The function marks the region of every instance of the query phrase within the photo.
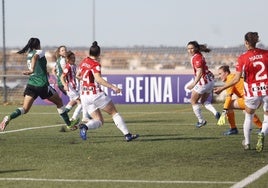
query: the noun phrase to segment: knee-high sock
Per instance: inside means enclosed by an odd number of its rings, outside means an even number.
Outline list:
[[[73,106],[72,106],[68,104],[67,104],[65,108],[65,110],[67,113],[71,111]]]
[[[90,119],[86,124],[86,125],[88,128],[89,129],[96,129],[101,127],[102,126],[102,122],[100,120],[96,120]]]
[[[198,104],[194,104],[196,105],[192,105],[193,111],[198,120],[198,122],[200,122],[204,121],[204,119],[202,115],[200,105]]]
[[[70,122],[68,114],[66,111],[64,106],[60,108],[57,108],[58,113],[59,113],[62,118],[67,126],[69,126],[71,122]]]
[[[17,118],[19,116],[24,114],[25,112],[23,108],[18,108],[13,112],[12,112],[10,116],[10,120],[13,119]]]
[[[250,144],[250,131],[252,127],[253,114],[248,114],[246,111],[245,113],[245,118],[243,126],[244,137],[245,139],[245,144]]]
[[[262,128],[262,123],[258,116],[255,114],[254,113],[253,120],[254,124],[259,128]]]
[[[119,113],[117,113],[112,117],[115,124],[120,131],[125,135],[129,133],[129,131],[124,121],[124,120]]]
[[[214,117],[216,115],[217,111],[214,107],[209,101],[205,101],[204,104],[205,108],[214,114]]]
[[[237,128],[235,122],[235,115],[234,111],[231,111],[227,113],[228,122],[229,122],[231,130],[232,129]]]
[[[72,116],[72,119],[77,119],[82,110],[82,104],[78,104],[77,107],[76,107],[74,112]]]
[[[268,115],[264,115],[264,118],[262,126],[262,131],[260,131],[266,135],[268,134]]]

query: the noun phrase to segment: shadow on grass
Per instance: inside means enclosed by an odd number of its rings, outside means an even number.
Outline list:
[[[37,169],[20,169],[16,170],[0,170],[0,174],[9,173],[23,172],[30,171],[34,171]]]
[[[162,141],[166,141],[183,140],[191,140],[195,141],[212,140],[216,140],[221,138],[215,137],[184,137],[180,134],[150,134],[152,135],[146,134],[148,135],[140,135],[140,137],[136,140],[134,140],[134,142],[138,141],[139,142],[147,142]],[[112,139],[107,140],[107,138],[122,138],[122,136],[112,135],[103,135],[99,136],[95,135],[90,138],[90,135],[89,138],[90,140],[91,138],[94,140],[94,138],[98,140],[93,141],[95,143],[114,142],[120,141],[122,140],[110,140]],[[101,141],[98,139],[102,139],[102,141]]]
[[[183,137],[176,135],[142,135],[142,136],[139,141],[141,142],[145,142],[160,141],[166,141],[170,140],[168,141],[175,140],[192,140],[196,141],[201,140],[199,141],[208,140],[215,140],[220,138],[214,137]]]

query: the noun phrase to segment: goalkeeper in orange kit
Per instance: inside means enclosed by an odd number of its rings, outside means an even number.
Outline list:
[[[244,95],[244,91],[243,78],[241,78],[239,82],[233,86],[230,87],[226,89],[226,96],[223,108],[224,109],[219,120],[218,119],[217,125],[222,126],[220,125],[225,125],[225,121],[226,115],[231,128],[225,132],[224,135],[231,135],[238,134],[238,130],[236,126],[235,119],[234,109],[239,109],[244,110],[245,108]],[[222,65],[218,70],[218,75],[219,79],[227,84],[234,78],[234,74],[230,74],[230,70],[228,65]],[[255,113],[254,116],[253,121],[256,126],[260,129],[262,128],[262,123],[259,118]],[[232,96],[235,94],[238,98],[234,99],[233,100]]]

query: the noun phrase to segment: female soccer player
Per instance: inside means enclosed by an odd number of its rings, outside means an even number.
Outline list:
[[[102,114],[100,110],[104,111],[111,115],[115,124],[119,130],[123,133],[127,142],[128,142],[139,137],[139,135],[131,134],[128,129],[122,117],[118,112],[114,104],[110,98],[101,89],[100,84],[111,89],[116,93],[121,93],[121,89],[111,84],[102,78],[101,73],[101,66],[99,62],[99,58],[100,56],[101,50],[96,41],[95,40],[89,50],[89,57],[87,57],[80,63],[78,73],[77,71],[77,76],[81,81],[81,85],[80,94],[83,110],[84,111],[88,112],[92,119],[85,123],[80,125],[80,135],[83,140],[87,140],[87,129],[94,129],[98,128],[102,126],[104,122]]]
[[[79,82],[76,77],[76,70],[77,68],[75,62],[75,55],[72,51],[68,51],[67,53],[66,51],[66,65],[60,78],[64,88],[63,88],[66,92],[68,96],[70,101],[69,103],[73,103],[72,104],[76,103],[77,105],[74,111],[73,115],[71,119],[72,120],[78,119],[80,117],[78,117],[82,110],[82,107],[80,99],[79,90]]]
[[[21,115],[26,114],[30,109],[33,103],[38,96],[43,99],[47,99],[52,102],[57,106],[57,110],[61,117],[62,117],[68,128],[71,128],[77,124],[78,124],[78,121],[70,121],[67,112],[66,112],[61,99],[55,90],[50,86],[48,81],[47,62],[45,55],[45,51],[41,50],[40,40],[37,38],[30,38],[26,46],[21,50],[16,53],[22,54],[27,53],[27,62],[28,70],[21,73],[24,75],[28,75],[29,77],[27,85],[24,92],[24,99],[23,106],[17,109],[9,115],[4,117],[4,118],[0,125],[0,131],[4,131],[6,127],[11,120],[16,118]]]
[[[234,109],[238,109],[243,110],[245,109],[244,94],[244,83],[243,78],[240,78],[239,82],[232,86],[226,89],[226,95],[224,104],[223,109],[224,109],[219,120],[217,124],[220,126],[225,124],[225,116],[227,116],[228,121],[230,125],[230,129],[225,132],[224,135],[231,135],[238,134],[238,130],[236,126]],[[218,76],[221,81],[227,84],[228,83],[233,80],[233,79],[235,75],[231,73],[228,65],[224,65],[218,68]],[[258,128],[261,129],[262,127],[262,123],[258,116],[254,113],[253,121]],[[233,99],[233,95],[237,96],[235,97],[237,98]]]
[[[201,112],[201,108],[198,102],[200,100],[201,104],[205,106],[205,108],[212,112],[217,120],[220,118],[220,113],[216,111],[216,110],[212,104],[207,100],[209,96],[213,89],[215,81],[214,82],[214,77],[213,73],[209,70],[206,64],[205,58],[203,56],[201,52],[207,52],[207,53],[211,51],[206,45],[202,44],[198,44],[198,42],[196,41],[190,41],[187,46],[187,50],[189,54],[191,57],[191,62],[194,72],[194,82],[189,85],[188,85],[187,89],[192,90],[191,98],[191,102],[194,114],[195,114],[198,120],[196,127],[199,128],[205,125],[206,125],[207,121],[204,118]]]
[[[261,49],[256,47],[256,45],[259,41],[259,37],[257,32],[247,32],[244,37],[244,43],[247,50],[246,52],[239,56],[236,66],[236,71],[234,79],[228,84],[225,84],[224,86],[216,88],[214,92],[218,94],[225,89],[230,87],[234,85],[239,82],[240,79],[243,75],[244,79],[245,107],[245,117],[243,126],[244,134],[245,139],[241,142],[245,150],[250,150],[250,129],[251,131],[253,117],[255,112],[260,106],[263,102],[264,118],[261,131],[258,135],[258,141],[256,146],[256,150],[260,153],[263,149],[264,145],[264,138],[267,133],[268,129],[268,50]]]

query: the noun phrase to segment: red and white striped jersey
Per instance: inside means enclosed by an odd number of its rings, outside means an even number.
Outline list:
[[[71,65],[72,64],[67,63],[63,71],[63,75],[65,75],[66,79],[67,84],[68,82],[68,87],[71,87],[76,90],[79,87],[78,82],[76,78],[76,66],[75,64]]]
[[[214,76],[212,72],[210,71],[209,70],[207,64],[206,66],[206,62],[205,59],[201,53],[197,53],[193,55],[191,59],[191,63],[194,71],[194,76],[196,76],[196,74],[197,68],[201,68],[203,72],[202,71],[202,76],[198,83],[200,85],[204,85],[208,83],[209,82],[214,80]]]
[[[240,56],[236,65],[236,70],[237,72],[241,72],[244,78],[244,88],[245,96],[248,97],[263,96],[267,96],[268,94],[268,50],[258,49],[260,48],[256,48],[247,51]]]
[[[101,66],[99,62],[95,60],[88,57],[87,57],[80,63],[79,68],[81,78],[80,85],[81,83],[80,92],[82,94],[95,94],[102,91],[100,85],[96,82],[95,81],[94,74],[96,73],[100,73],[101,75]]]

